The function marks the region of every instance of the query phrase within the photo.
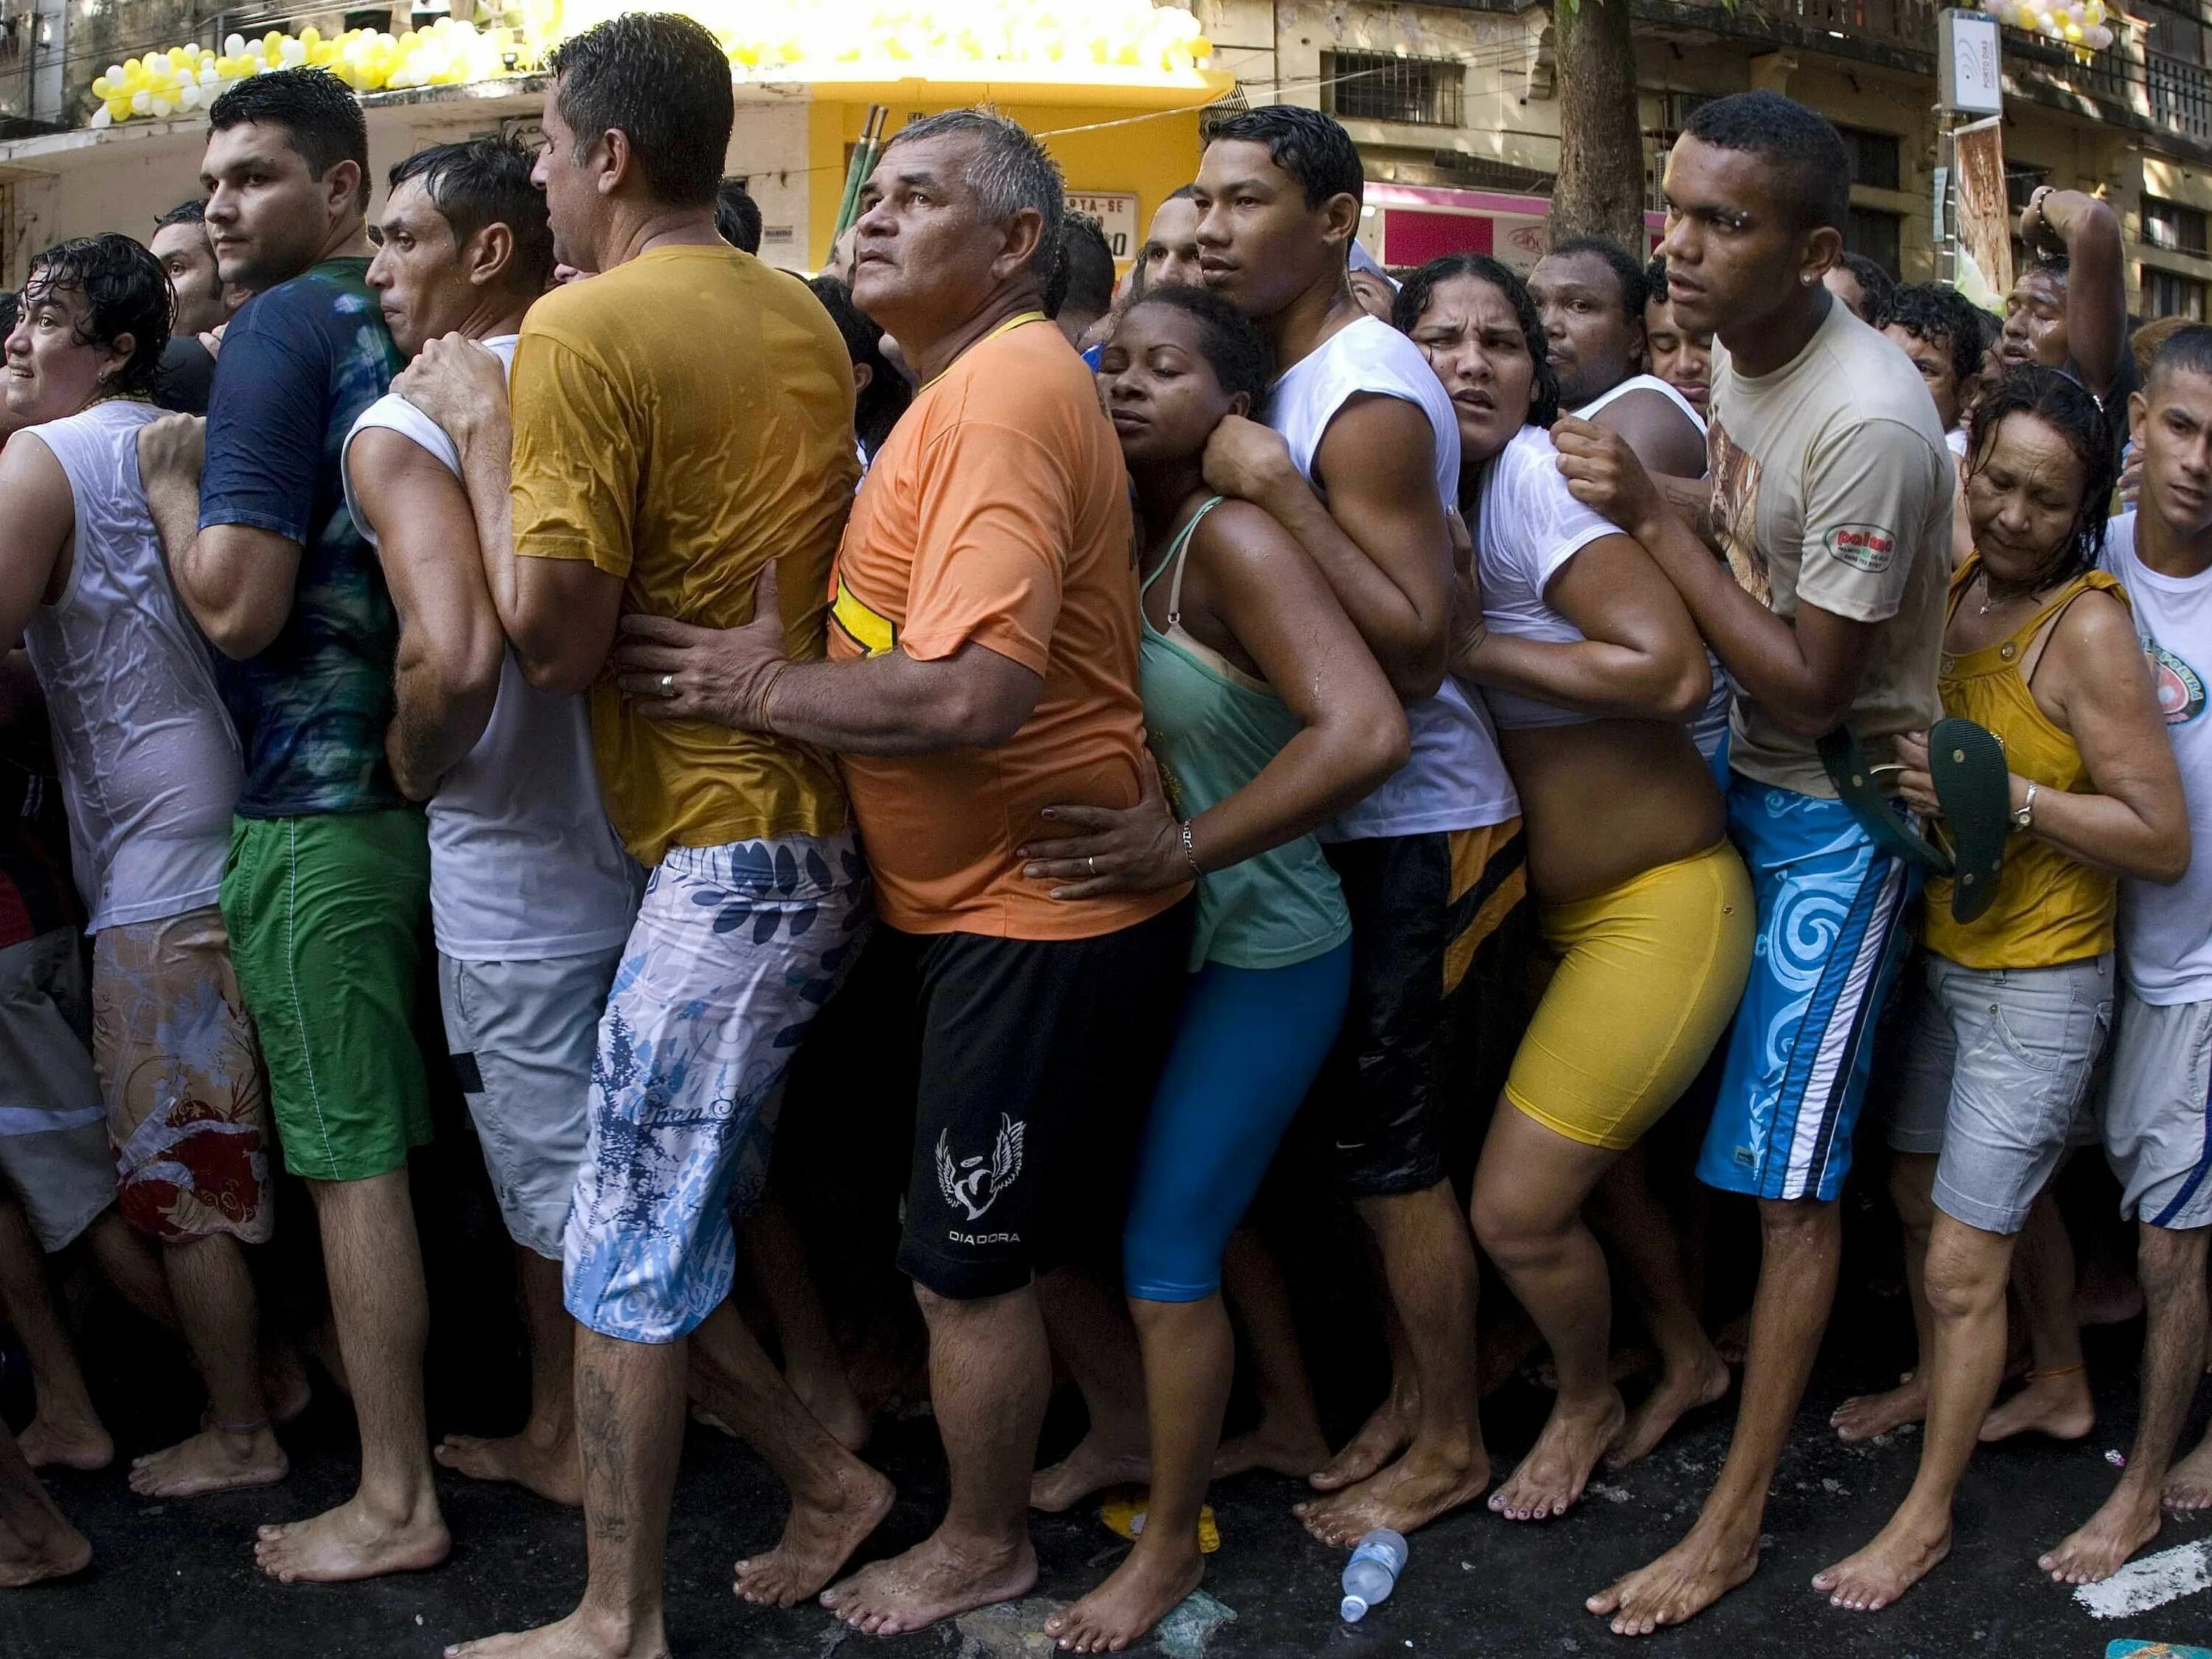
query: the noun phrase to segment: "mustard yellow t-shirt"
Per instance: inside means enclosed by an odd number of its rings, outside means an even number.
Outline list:
[[[750,622],[757,573],[776,560],[788,647],[794,658],[822,657],[828,576],[859,473],[853,438],[854,388],[848,356],[836,326],[805,285],[726,246],[656,248],[602,275],[551,291],[532,307],[521,330],[512,369],[514,539],[518,556],[585,561],[625,582],[621,609],[720,629]],[[633,855],[650,867],[670,846],[705,847],[781,835],[831,835],[846,823],[845,800],[832,763],[809,746],[704,723],[645,720],[604,673],[591,694],[595,756],[609,817]]]

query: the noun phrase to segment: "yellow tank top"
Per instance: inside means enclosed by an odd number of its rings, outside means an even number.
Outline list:
[[[1931,951],[1965,967],[1991,969],[2041,968],[2091,958],[2114,948],[2117,878],[2077,861],[2044,842],[2016,833],[2008,841],[1996,899],[1972,925],[1961,925],[1951,916],[1951,880],[1933,878],[1926,884],[1926,943]],[[1939,664],[1939,693],[1945,714],[1971,720],[1994,732],[2003,743],[2009,770],[2051,792],[2086,792],[2089,787],[2085,766],[2074,740],[2039,710],[2021,669],[2039,635],[2083,592],[2095,588],[2128,603],[2116,578],[2094,570],[2070,581],[2010,637],[1968,653],[1943,653]],[[1964,562],[1951,581],[1949,613],[1953,615],[1981,562],[1978,553]]]

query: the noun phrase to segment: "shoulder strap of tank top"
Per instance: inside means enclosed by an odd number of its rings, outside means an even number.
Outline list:
[[[2031,684],[2063,615],[2084,594],[2093,590],[2113,592],[2124,606],[2127,603],[2125,590],[2117,579],[2100,569],[2091,569],[2075,577],[2013,636],[2021,643],[2020,672],[2023,683]]]
[[[1146,589],[1164,572],[1172,568],[1167,623],[1171,630],[1180,625],[1180,598],[1189,544],[1200,523],[1224,498],[1218,495],[1210,497],[1200,505],[1182,527],[1161,566],[1144,585]]]
[[[1980,568],[1981,556],[1976,550],[1971,552],[1951,577],[1947,600],[1946,625],[1955,618],[1956,612],[1974,575]]]

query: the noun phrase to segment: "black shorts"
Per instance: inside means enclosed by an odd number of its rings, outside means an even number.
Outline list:
[[[1513,936],[1506,925],[1526,909],[1525,842],[1518,818],[1482,828],[1334,843],[1324,849],[1342,884],[1352,925],[1352,984],[1342,1034],[1314,1090],[1316,1130],[1329,1137],[1328,1159],[1340,1190],[1350,1197],[1392,1196],[1426,1190],[1445,1177],[1448,1126],[1445,1122],[1448,1006],[1487,943]]]
[[[918,1074],[913,1156],[897,1265],[921,1286],[948,1299],[974,1300],[1019,1290],[1038,1272],[1073,1261],[1116,1264],[1135,1147],[1185,989],[1194,904],[1190,900],[1120,932],[1081,940],[1030,941],[967,934],[890,934],[915,999]]]

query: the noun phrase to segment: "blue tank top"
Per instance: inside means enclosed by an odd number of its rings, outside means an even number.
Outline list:
[[[1145,590],[1171,570],[1168,629],[1163,633],[1145,618],[1140,644],[1140,683],[1149,745],[1159,763],[1174,811],[1183,819],[1197,816],[1250,782],[1301,729],[1300,721],[1264,682],[1242,672],[1181,628],[1180,596],[1185,561],[1195,527],[1222,498],[1206,501],[1182,527],[1161,565],[1144,584]],[[1261,969],[1290,966],[1324,954],[1350,938],[1350,921],[1339,883],[1314,836],[1307,835],[1200,878],[1191,969],[1210,962],[1238,969]]]

